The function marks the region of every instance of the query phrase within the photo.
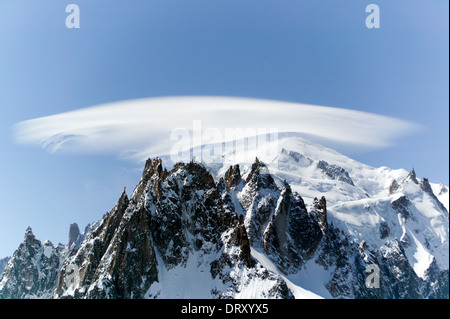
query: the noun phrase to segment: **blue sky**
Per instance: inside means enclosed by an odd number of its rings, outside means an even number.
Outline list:
[[[114,205],[125,185],[129,194],[139,180],[142,167],[136,163],[120,160],[112,154],[50,154],[40,149],[14,143],[12,127],[22,121],[104,103],[146,97],[195,95],[212,95],[259,98],[345,108],[396,117],[422,125],[423,130],[397,141],[395,146],[365,153],[346,149],[348,155],[368,165],[410,169],[413,165],[419,177],[426,176],[433,182],[449,183],[449,82],[449,32],[448,1],[428,0],[367,1],[355,0],[338,1],[262,0],[161,0],[109,1],[0,0],[0,197],[2,204],[0,211],[0,257],[10,255],[22,240],[27,226],[31,226],[40,240],[50,239],[53,243],[66,242],[70,223],[78,222],[81,227],[99,218]],[[367,29],[365,6],[374,2],[380,7],[381,29]],[[80,7],[81,29],[67,29],[65,8],[71,2]]]

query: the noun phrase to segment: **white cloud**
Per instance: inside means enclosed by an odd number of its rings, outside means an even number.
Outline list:
[[[281,132],[296,132],[351,145],[375,148],[390,146],[396,138],[413,132],[418,126],[409,122],[381,115],[339,108],[309,105],[295,103],[254,99],[225,97],[193,96],[189,97],[168,97],[141,99],[111,103],[29,120],[18,123],[15,127],[15,137],[17,142],[27,144],[35,144],[51,152],[64,151],[83,153],[114,153],[122,157],[134,158],[140,160],[169,153],[176,141],[169,138],[174,130],[182,128],[191,132],[196,128],[196,124],[201,123],[201,129],[219,133],[214,140],[209,138],[208,142],[217,142],[226,135],[226,129],[241,128],[244,136],[252,131],[247,128],[271,130],[275,129]]]

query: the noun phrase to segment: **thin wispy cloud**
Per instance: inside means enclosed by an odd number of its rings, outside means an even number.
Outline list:
[[[134,158],[140,161],[150,157],[168,154],[178,140],[174,137],[178,131],[188,131],[194,134],[196,130],[219,132],[223,134],[208,134],[207,140],[191,139],[191,147],[206,143],[218,143],[229,137],[225,132],[230,129],[239,128],[236,139],[245,137],[253,132],[275,130],[279,132],[301,133],[337,142],[366,147],[379,148],[393,145],[396,139],[417,130],[418,125],[402,120],[386,116],[346,109],[286,102],[245,98],[198,96],[187,97],[166,97],[131,100],[106,104],[24,121],[16,124],[14,128],[15,138],[18,143],[36,145],[50,152],[103,153],[116,154],[120,157]]]

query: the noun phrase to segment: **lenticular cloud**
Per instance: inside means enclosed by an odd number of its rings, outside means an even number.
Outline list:
[[[305,134],[341,143],[374,148],[390,146],[397,137],[410,133],[417,128],[414,124],[390,117],[346,109],[267,100],[224,97],[169,97],[141,99],[111,103],[24,121],[15,125],[15,139],[20,143],[37,145],[51,152],[66,151],[80,153],[114,153],[118,156],[144,160],[148,157],[169,154],[174,144],[182,139],[189,142],[188,146],[193,147],[202,144],[224,142],[231,137],[226,132],[231,129],[234,133],[232,138],[237,139],[257,133],[273,131]],[[210,132],[206,134],[198,134],[199,138],[195,137],[198,132]]]

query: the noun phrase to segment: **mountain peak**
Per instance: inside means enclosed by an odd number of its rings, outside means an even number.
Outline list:
[[[32,228],[29,226],[28,226],[25,232],[25,235],[24,240],[27,245],[33,245],[35,241],[35,237],[33,233]]]
[[[414,182],[416,184],[418,184],[418,182],[414,168],[412,168],[412,169],[408,175],[406,179],[406,180],[410,180]]]
[[[251,170],[246,179],[246,183],[251,183],[257,189],[263,188],[273,190],[278,190],[275,182],[266,164],[256,158],[255,162],[251,166]]]
[[[227,171],[226,172],[224,177],[224,181],[225,181],[228,187],[233,187],[238,186],[242,179],[240,169],[238,164],[234,164],[236,165],[231,165]]]
[[[68,245],[69,247],[79,239],[80,235],[80,231],[77,223],[72,223],[69,228],[69,236]]]

